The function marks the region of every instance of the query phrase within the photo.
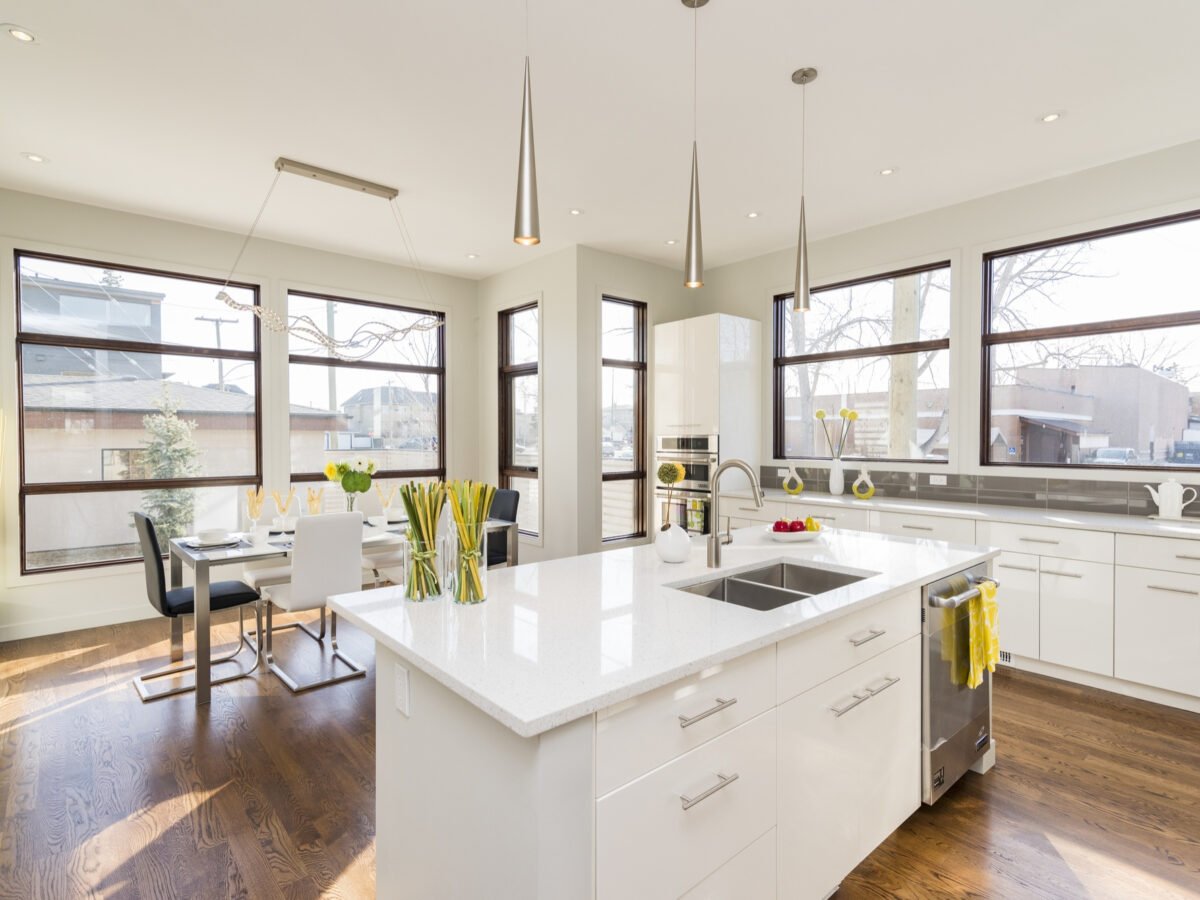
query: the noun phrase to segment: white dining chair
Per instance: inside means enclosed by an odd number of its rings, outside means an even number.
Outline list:
[[[264,586],[261,594],[267,605],[264,644],[264,659],[269,669],[295,693],[364,676],[366,671],[340,650],[337,641],[337,613],[329,613],[329,645],[333,655],[333,666],[338,660],[350,668],[350,672],[300,684],[276,662],[273,652],[273,611],[275,607],[291,613],[317,609],[321,610],[320,631],[315,633],[301,621],[282,626],[278,630],[298,628],[324,648],[326,631],[326,604],[329,596],[361,590],[360,552],[363,532],[362,515],[359,511],[300,518],[293,544],[291,582]]]

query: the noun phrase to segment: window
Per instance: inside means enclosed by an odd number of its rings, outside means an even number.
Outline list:
[[[823,428],[814,416],[822,408],[839,424],[838,411],[846,406],[859,412],[843,452],[844,457],[896,461],[948,462],[951,420],[948,393],[950,373],[950,264],[942,263],[814,289],[810,312],[792,312],[792,293],[774,298],[774,451],[776,459],[826,457],[832,454]]]
[[[1200,468],[1200,409],[1193,401],[1200,391],[1200,367],[1195,364],[1200,334],[1200,302],[1194,291],[1194,262],[1200,247],[1200,216],[1197,212],[985,255],[983,366],[984,373],[981,460],[984,464],[1140,468],[1181,467]]]
[[[536,537],[540,532],[539,470],[540,456],[539,307],[535,303],[499,312],[499,464],[500,486],[520,492],[518,511],[519,531]]]
[[[365,359],[349,361],[334,357],[327,349],[292,333],[289,339],[289,404],[291,469],[294,482],[324,481],[324,465],[354,455],[368,456],[378,464],[376,478],[445,478],[444,432],[445,412],[444,327],[410,332],[401,339],[386,342]],[[372,321],[392,327],[405,327],[433,317],[445,322],[441,313],[300,292],[288,292],[288,318],[308,317],[327,333],[341,340]]]
[[[155,520],[161,540],[238,521],[240,486],[260,483],[259,332],[254,316],[233,311],[215,298],[222,282],[182,275],[18,251],[17,348],[19,388],[21,570],[23,574],[132,561],[141,557],[130,513],[143,510]],[[231,283],[227,292],[240,303],[258,303],[257,287]]]
[[[602,468],[602,540],[609,541],[645,536],[645,477],[646,341],[646,304],[607,296],[602,299],[602,370],[601,450]]]

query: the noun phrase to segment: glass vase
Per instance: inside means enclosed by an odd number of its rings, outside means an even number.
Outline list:
[[[354,492],[349,491],[345,492],[346,512],[353,512],[355,508],[357,494]]]
[[[442,563],[443,554],[439,554],[439,541],[428,542],[418,539],[410,532],[407,541],[408,546],[405,555],[405,564],[404,597],[417,603],[439,598],[443,592]]]
[[[487,534],[485,522],[468,522],[450,529],[448,537],[451,555],[452,583],[450,592],[455,603],[467,605],[481,603],[487,599]]]

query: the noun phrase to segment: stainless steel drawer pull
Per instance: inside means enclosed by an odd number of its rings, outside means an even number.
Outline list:
[[[764,512],[770,512],[766,510],[753,507],[738,507],[738,510],[751,513],[761,514]]]
[[[852,701],[840,707],[836,706],[830,707],[835,717],[840,717],[859,705],[869,699],[872,695],[868,693],[856,693],[852,695]]]
[[[1033,573],[1037,573],[1038,569],[1034,567],[1028,567],[1002,563],[998,563],[997,566],[999,568]]]
[[[900,681],[899,677],[892,678],[884,675],[882,679],[884,683],[876,688],[868,685],[865,689],[871,697],[876,696]]]
[[[1147,587],[1154,590],[1182,594],[1193,596],[1200,596],[1200,591],[1183,589],[1165,586],[1151,584]]]
[[[929,532],[935,531],[932,526],[926,526],[906,524],[902,524],[901,527],[905,529]]]
[[[1181,560],[1194,561],[1200,561],[1200,556],[1196,555],[1182,554],[1176,554],[1176,558]]]
[[[689,809],[736,781],[740,777],[736,772],[727,776],[717,772],[718,783],[694,797],[688,797],[684,795],[680,795],[683,810]]]
[[[885,629],[873,629],[869,629],[865,635],[859,635],[851,636],[848,640],[853,646],[858,647],[879,637],[886,633]]]
[[[818,515],[812,517],[819,521],[836,521],[837,517],[836,515]]]
[[[1037,543],[1053,545],[1057,545],[1061,542],[1057,540],[1026,537],[1025,537],[1018,537],[1021,542]]]
[[[1084,576],[1080,574],[1064,572],[1058,572],[1046,570],[1042,570],[1042,574],[1052,576],[1073,578],[1078,579],[1082,579]]]
[[[690,717],[679,715],[680,728],[686,728],[737,703],[737,698],[723,699],[718,697],[714,706],[694,716]]]

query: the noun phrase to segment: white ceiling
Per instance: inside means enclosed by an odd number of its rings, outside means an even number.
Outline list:
[[[0,136],[0,186],[238,231],[249,227],[279,154],[396,186],[423,263],[441,271],[481,278],[576,242],[678,266],[685,227],[691,131],[691,13],[676,0],[529,0],[543,244],[523,249],[511,243],[523,47],[522,2],[391,0],[335,4],[314,0],[112,0],[0,2],[0,19],[28,27],[39,40],[26,46],[0,33],[0,81],[8,90]],[[1200,4],[1190,0],[1010,0],[1004,4],[953,0],[712,0],[700,15],[700,157],[706,263],[712,267],[786,246],[793,241],[798,202],[799,89],[789,82],[793,68],[813,64],[822,74],[808,90],[808,202],[810,237],[815,239],[1199,138],[1195,85],[1200,82]],[[406,260],[384,201],[284,175],[259,229],[262,236],[374,258]],[[1049,110],[1067,111],[1054,126],[1037,122]],[[21,158],[26,150],[49,158],[40,166]]]

